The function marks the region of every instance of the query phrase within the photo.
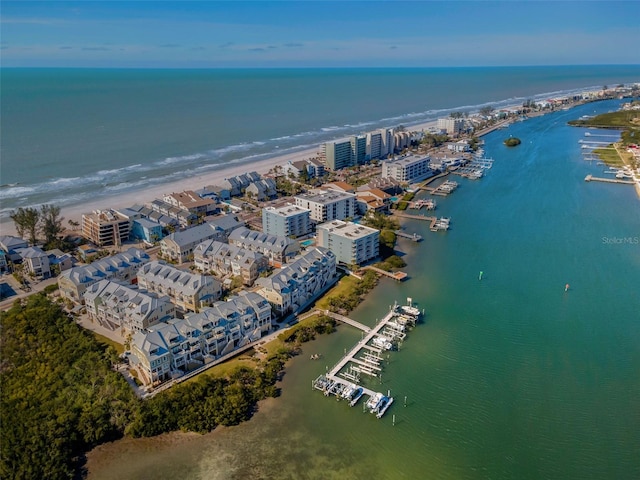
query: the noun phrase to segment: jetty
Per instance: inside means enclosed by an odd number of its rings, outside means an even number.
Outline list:
[[[382,417],[393,400],[389,391],[386,395],[358,384],[361,373],[374,377],[380,377],[383,369],[383,351],[392,349],[396,342],[403,340],[406,335],[405,331],[407,326],[415,326],[421,314],[417,308],[411,305],[411,300],[408,298],[409,304],[404,306],[393,305],[386,316],[371,328],[344,316],[325,311],[325,314],[356,327],[363,331],[363,338],[350,350],[325,374],[321,375],[312,382],[312,387],[320,391],[326,396],[334,395],[339,399],[346,399],[352,408],[364,394],[369,396],[365,405],[368,410],[378,418]]]
[[[594,181],[601,182],[610,183],[625,184],[634,185],[635,183],[634,181],[628,180],[608,178],[596,177],[590,174],[585,177],[585,181],[588,182]]]

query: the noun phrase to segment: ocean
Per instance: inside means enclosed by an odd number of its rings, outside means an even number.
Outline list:
[[[213,171],[231,163],[243,163],[249,170],[252,161],[314,147],[327,140],[382,127],[418,124],[457,111],[474,111],[487,104],[498,108],[532,99],[543,99],[580,90],[636,81],[640,78],[640,66],[622,66],[364,69],[231,69],[207,70],[0,68],[1,99],[0,219],[6,219],[14,208],[49,203],[65,207],[175,181]]]
[[[114,442],[89,455],[89,480],[161,478],[210,479],[435,479],[439,480],[640,479],[640,298],[637,287],[640,276],[640,203],[633,186],[584,182],[586,174],[603,175],[604,166],[584,160],[580,142],[586,130],[567,126],[568,120],[618,109],[620,99],[589,104],[516,123],[485,136],[486,155],[494,159],[493,166],[481,180],[454,179],[461,185],[450,197],[438,198],[437,215],[451,217],[451,229],[445,233],[431,233],[426,222],[407,220],[405,230],[423,235],[423,243],[400,240],[397,248],[404,253],[410,279],[400,284],[387,279],[349,316],[372,326],[394,301],[404,302],[408,296],[426,311],[425,320],[409,333],[399,352],[390,352],[381,379],[368,380],[369,387],[392,394],[397,400],[381,420],[313,390],[310,383],[338,360],[362,335],[354,327],[340,326],[337,332],[304,345],[302,354],[290,362],[281,385],[283,395],[262,405],[252,421],[203,436],[192,435]],[[517,148],[506,148],[501,142],[511,134],[523,140]],[[320,361],[308,359],[315,353],[323,355]]]

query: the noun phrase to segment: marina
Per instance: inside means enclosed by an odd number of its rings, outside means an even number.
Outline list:
[[[437,217],[414,214],[401,213],[396,211],[393,215],[400,218],[405,218],[417,220],[429,221],[430,225],[429,227],[432,232],[445,231],[449,230],[450,224],[450,218],[446,217],[437,218]]]
[[[400,306],[396,303],[390,308],[389,313],[372,328],[367,327],[344,316],[325,312],[327,315],[354,326],[363,331],[363,338],[348,352],[325,374],[321,375],[312,382],[313,388],[319,390],[326,396],[336,396],[338,400],[343,399],[348,400],[351,407],[355,406],[364,395],[368,396],[363,408],[380,419],[395,401],[388,391],[386,395],[359,384],[361,374],[379,378],[383,369],[384,352],[396,349],[405,338],[407,328],[415,326],[422,314],[420,310],[412,305],[412,301],[409,297],[407,305]]]

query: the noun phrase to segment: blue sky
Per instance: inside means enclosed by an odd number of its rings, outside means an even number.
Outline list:
[[[495,2],[489,1],[377,1],[361,2],[267,1],[257,2],[235,1],[150,1],[136,2],[110,1],[44,2],[3,0],[0,8],[2,66],[133,67],[219,67],[462,66],[594,64],[640,64],[640,1],[584,1],[562,2],[528,1]]]

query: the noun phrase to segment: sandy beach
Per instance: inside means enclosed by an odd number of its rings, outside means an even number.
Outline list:
[[[320,145],[315,147],[284,155],[278,155],[277,151],[273,151],[273,156],[253,163],[233,165],[206,174],[152,187],[139,191],[128,192],[110,197],[102,197],[94,201],[81,204],[62,207],[61,215],[65,218],[63,224],[66,228],[68,220],[81,221],[82,214],[91,212],[95,210],[113,208],[125,208],[135,204],[148,203],[157,198],[161,198],[163,194],[191,190],[197,190],[209,185],[215,185],[228,178],[246,173],[250,171],[255,171],[260,174],[264,174],[277,165],[284,165],[291,161],[297,161],[317,156]],[[4,220],[0,225],[0,235],[16,235],[15,226],[11,220]],[[436,120],[408,127],[413,131],[420,131],[438,125]]]

